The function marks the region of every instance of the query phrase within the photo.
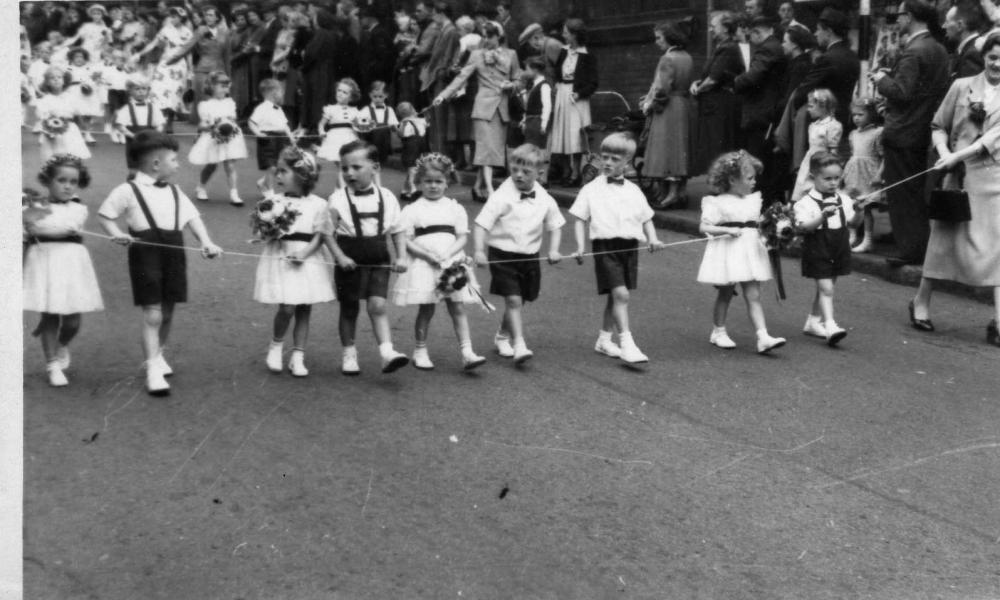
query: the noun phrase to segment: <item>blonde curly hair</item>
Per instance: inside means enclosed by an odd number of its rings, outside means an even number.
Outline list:
[[[733,182],[742,178],[746,169],[753,169],[756,174],[760,174],[763,170],[763,165],[760,160],[743,150],[726,153],[716,158],[709,169],[707,176],[707,184],[717,193],[726,193],[732,188]]]
[[[416,161],[416,180],[420,182],[429,171],[437,171],[441,173],[448,179],[455,170],[454,165],[450,158],[440,153],[434,152],[422,154]]]

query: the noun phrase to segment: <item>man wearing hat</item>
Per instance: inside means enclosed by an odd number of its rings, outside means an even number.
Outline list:
[[[901,181],[926,169],[928,165],[928,150],[931,142],[930,125],[938,105],[949,87],[949,60],[945,48],[931,36],[929,28],[937,26],[938,13],[934,5],[924,0],[904,0],[899,6],[897,21],[900,34],[908,37],[891,72],[879,70],[869,76],[880,94],[886,99],[883,134],[884,162],[884,181],[888,185]],[[929,223],[925,198],[925,177],[921,176],[887,190],[886,195],[894,238],[900,254],[887,260],[892,265],[921,264],[929,235]]]
[[[519,48],[526,46],[532,50],[526,53],[525,59],[531,56],[540,56],[546,62],[546,76],[550,81],[555,79],[555,66],[564,43],[546,34],[541,23],[532,23],[523,30],[518,39]]]
[[[786,75],[787,61],[781,43],[774,34],[775,21],[769,17],[760,15],[750,21],[751,56],[749,68],[734,79],[734,90],[742,99],[741,127],[744,135],[744,148],[751,154],[765,161],[764,178],[760,182],[766,205],[775,200],[780,201],[782,196],[768,180],[774,180],[775,170],[766,163],[774,154],[767,138],[772,128],[777,125],[784,107],[781,102]]]
[[[825,50],[815,61],[812,68],[793,93],[792,97],[796,110],[806,103],[809,93],[815,89],[823,88],[830,89],[836,98],[838,104],[835,116],[842,125],[844,133],[843,139],[846,144],[848,137],[846,133],[853,128],[850,116],[850,105],[855,87],[860,75],[860,62],[856,53],[851,49],[846,41],[849,30],[848,18],[841,11],[828,7],[821,12],[816,28],[815,35],[818,46]]]

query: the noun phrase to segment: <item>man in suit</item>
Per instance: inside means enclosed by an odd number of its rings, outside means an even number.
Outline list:
[[[884,164],[884,181],[888,186],[925,170],[928,165],[928,151],[930,144],[930,124],[938,105],[949,87],[949,59],[944,47],[932,37],[929,29],[937,27],[938,14],[934,5],[926,0],[904,0],[899,6],[897,22],[901,34],[908,37],[892,71],[879,70],[869,75],[877,90],[886,100],[883,134]],[[929,234],[929,225],[925,195],[925,176],[920,176],[886,191],[892,229],[899,255],[887,259],[892,266],[922,263]]]
[[[275,1],[268,1],[261,5],[261,14],[265,31],[259,44],[260,50],[260,66],[261,70],[257,80],[272,77],[271,62],[273,56],[277,38],[279,33],[282,28],[282,23],[278,16],[278,10],[279,4]]]
[[[507,46],[512,49],[517,50],[520,33],[520,29],[514,19],[512,13],[510,0],[500,0],[497,5],[496,13],[497,21],[503,28],[504,32],[504,36]]]
[[[794,105],[796,110],[806,103],[809,93],[815,89],[822,88],[830,89],[836,98],[838,105],[835,116],[843,125],[844,131],[843,140],[847,140],[847,133],[852,127],[850,116],[850,105],[855,87],[860,75],[860,62],[858,56],[845,41],[849,30],[849,23],[847,17],[837,9],[825,8],[820,15],[815,32],[816,41],[824,51],[815,61],[811,70],[792,94]]]
[[[407,58],[407,65],[410,71],[417,73],[415,86],[418,91],[423,88],[423,82],[420,77],[425,64],[429,60],[437,38],[440,34],[441,26],[433,17],[433,6],[431,0],[422,0],[416,4],[414,11],[414,17],[421,29],[415,45],[410,52]],[[423,94],[417,93],[415,99],[415,107],[419,110],[427,106],[430,100]]]
[[[782,103],[783,91],[786,75],[787,59],[783,51],[781,43],[774,34],[774,20],[764,16],[757,16],[750,21],[751,58],[749,68],[734,79],[734,90],[742,99],[741,127],[744,135],[744,148],[751,154],[765,162],[764,175],[759,184],[766,204],[783,198],[775,180],[776,169],[770,167],[770,159],[775,155],[768,140],[770,132],[780,118],[784,107]]]
[[[396,53],[393,43],[393,36],[381,23],[375,9],[362,5],[358,13],[362,28],[358,59],[360,74],[360,84],[362,88],[363,104],[367,104],[367,97],[372,81],[384,81],[387,85],[392,84]]]
[[[947,40],[955,46],[955,52],[951,56],[949,72],[952,80],[959,78],[975,75],[983,71],[984,67],[984,61],[976,43],[987,17],[976,0],[964,0],[958,4],[954,5],[947,11],[943,26]]]
[[[420,72],[420,96],[426,98],[428,103],[434,98],[447,86],[451,79],[451,67],[458,55],[460,33],[452,21],[450,5],[444,0],[435,0],[431,6],[431,17],[440,30],[431,49],[429,58],[423,65]],[[433,107],[430,115],[427,133],[428,145],[431,151],[445,153],[447,140],[447,106]]]

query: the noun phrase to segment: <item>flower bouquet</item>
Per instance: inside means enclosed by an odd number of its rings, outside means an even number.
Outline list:
[[[474,274],[469,265],[470,259],[466,258],[444,265],[435,289],[439,298],[444,298],[464,289],[471,298],[475,299],[486,312],[493,312],[497,309],[482,295]]]
[[[69,124],[65,119],[57,116],[50,116],[42,121],[41,126],[43,132],[51,137],[57,136],[66,132]]]
[[[210,132],[212,139],[219,144],[226,144],[242,133],[236,122],[229,118],[220,118],[213,125]]]
[[[279,240],[283,236],[289,233],[292,225],[301,213],[293,208],[286,200],[280,197],[272,197],[259,201],[250,216],[251,230],[257,237],[257,241],[267,242]]]
[[[796,229],[792,205],[776,202],[768,207],[763,213],[758,223],[758,233],[767,250],[777,288],[778,299],[783,300],[786,296],[781,269],[780,251],[795,246],[801,242],[801,237]]]

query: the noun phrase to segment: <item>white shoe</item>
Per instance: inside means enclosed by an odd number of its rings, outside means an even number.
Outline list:
[[[852,253],[861,253],[870,252],[873,247],[871,240],[871,238],[866,236],[859,244],[851,248]]]
[[[621,345],[621,359],[630,364],[635,364],[648,362],[648,357],[642,353],[635,343],[630,341],[623,341]]]
[[[147,363],[146,388],[149,395],[160,397],[170,395],[170,387],[163,374],[159,369],[156,364],[151,361]]]
[[[470,349],[462,353],[463,365],[463,369],[466,371],[471,371],[481,366],[486,363],[486,358],[476,354]]]
[[[242,206],[244,203],[239,195],[237,190],[233,189],[230,193],[230,204],[237,206]]]
[[[195,187],[195,195],[197,200],[203,201],[207,201],[209,198],[207,191],[203,186],[199,185]]]
[[[596,352],[613,358],[620,358],[622,355],[622,349],[610,339],[604,340],[599,338],[595,344],[594,348]]]
[[[342,374],[352,376],[358,375],[361,371],[359,365],[356,349],[352,348],[350,349],[345,349],[342,359],[342,365],[341,370]]]
[[[87,144],[96,144],[96,140],[92,136],[91,132],[87,131],[83,134],[84,139]]]
[[[300,377],[306,377],[310,373],[304,364],[304,351],[300,350],[293,350],[291,353],[288,365],[290,371],[293,376]]]
[[[810,316],[807,320],[802,331],[807,335],[827,339],[827,331],[820,319]]]
[[[69,350],[67,346],[61,346],[57,348],[55,359],[61,370],[66,370],[70,367],[71,359]]]
[[[722,349],[732,349],[736,347],[736,343],[729,337],[727,331],[723,328],[719,330],[714,330],[710,335],[710,343]]]
[[[847,336],[847,331],[835,323],[833,323],[826,327],[827,336],[826,334],[827,346],[834,347]]]
[[[509,337],[497,333],[494,338],[494,342],[497,353],[502,357],[510,358],[515,356],[515,352],[510,342]]]
[[[430,370],[434,368],[434,363],[430,360],[428,351],[426,347],[421,348],[417,347],[413,353],[413,364],[417,369],[426,370]]]
[[[269,370],[276,373],[282,372],[283,368],[283,363],[282,359],[283,355],[283,343],[271,341],[266,358],[266,364]]]
[[[174,373],[171,367],[165,360],[162,348],[157,355],[150,361],[160,372],[165,377],[171,377]]]
[[[519,365],[524,363],[533,357],[533,352],[527,348],[525,344],[522,343],[513,348],[513,355],[514,363]]]
[[[785,338],[777,337],[772,337],[766,333],[762,335],[758,335],[757,348],[758,353],[765,354],[774,349],[779,348],[785,345],[787,340]]]
[[[394,350],[392,350],[382,355],[382,373],[388,374],[393,372],[408,364],[409,360],[405,355]]]
[[[46,368],[50,386],[55,387],[63,387],[68,385],[68,381],[62,369],[59,364],[58,359],[56,359],[48,364]]]

